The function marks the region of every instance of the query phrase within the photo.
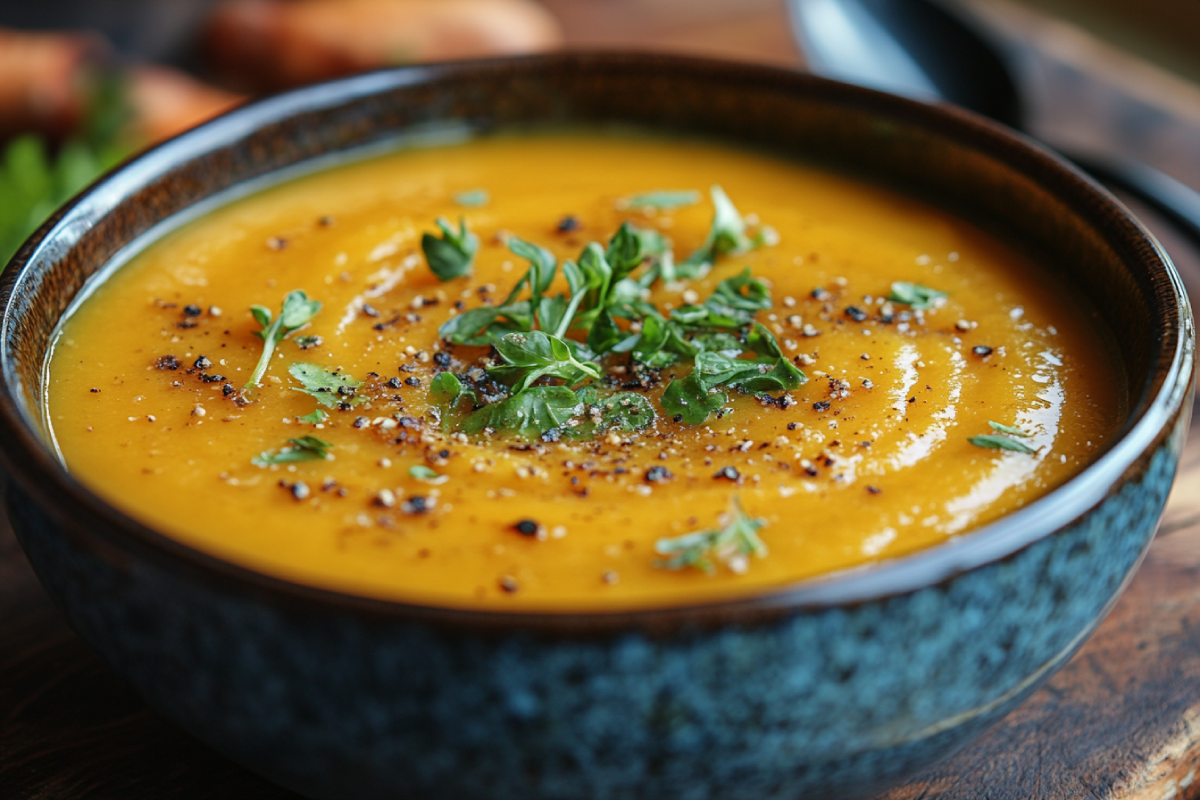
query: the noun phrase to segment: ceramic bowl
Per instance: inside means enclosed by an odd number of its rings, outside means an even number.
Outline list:
[[[1172,482],[1190,414],[1194,329],[1182,286],[1165,254],[1128,212],[1094,183],[1044,149],[980,118],[786,71],[659,55],[568,55],[406,68],[315,86],[244,107],[146,153],[99,181],[37,232],[2,276],[0,450],[10,475],[6,499],[13,526],[42,582],[74,627],[159,712],[236,762],[309,797],[515,800],[857,797],[896,782],[955,750],[1020,702],[1070,657],[1110,608],[1149,545]],[[617,124],[712,137],[799,158],[905,191],[977,222],[1030,253],[1089,299],[1113,334],[1112,357],[1122,365],[1131,414],[1094,464],[1042,500],[945,545],[863,570],[798,583],[755,598],[686,608],[615,613],[521,614],[432,608],[370,600],[296,585],[225,563],[176,543],[113,509],[72,479],[48,446],[40,415],[41,373],[53,331],[68,304],[103,264],[162,221],[216,195],[306,162],[450,124],[483,132],[515,126]]]

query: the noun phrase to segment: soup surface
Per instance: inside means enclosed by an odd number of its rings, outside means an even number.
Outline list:
[[[369,596],[444,606],[568,610],[679,605],[747,595],[934,546],[1029,503],[1068,479],[1097,455],[1124,412],[1120,377],[1105,356],[1101,336],[1064,291],[1012,251],[968,224],[914,200],[766,155],[705,143],[620,135],[556,133],[492,138],[402,151],[310,175],[230,203],[161,237],[102,282],[63,325],[47,370],[46,415],[65,463],[78,479],[114,505],[171,537],[230,561],[294,581]],[[542,273],[517,286],[541,251],[521,248],[522,239],[589,270],[563,266],[538,303],[527,303]],[[592,289],[570,310],[578,273],[620,272],[621,247],[633,264],[625,282]],[[427,262],[421,237],[428,232],[442,273],[470,272],[442,282]],[[510,315],[474,316],[465,313],[509,302]],[[460,216],[478,240],[454,246]],[[252,381],[273,323],[264,374]],[[452,238],[434,226],[437,217],[453,219]]]

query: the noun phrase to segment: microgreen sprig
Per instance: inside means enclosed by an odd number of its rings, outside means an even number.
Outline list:
[[[443,233],[441,238],[427,232],[423,234],[421,245],[429,267],[439,280],[444,282],[471,274],[473,261],[479,244],[478,237],[469,231],[465,219],[460,217],[459,230],[455,231],[449,222],[442,218],[437,218],[436,223]]]
[[[673,570],[694,568],[713,575],[716,571],[716,562],[724,565],[735,573],[744,573],[749,567],[749,556],[766,556],[767,548],[756,532],[767,524],[765,519],[748,517],[735,494],[732,501],[732,508],[722,519],[720,528],[695,532],[676,537],[658,539],[654,550],[660,555],[670,557],[654,561],[656,567]]]
[[[332,458],[329,452],[333,445],[315,437],[307,436],[290,439],[287,445],[276,451],[265,451],[251,460],[254,465],[261,467],[297,462],[316,460],[326,460]]]
[[[967,440],[973,445],[983,448],[1004,450],[1026,454],[1033,454],[1037,451],[1014,437],[1029,438],[1033,435],[1018,428],[1001,424],[993,421],[989,421],[989,426],[1001,434],[993,434],[979,435],[971,437]]]
[[[251,306],[251,312],[255,320],[264,328],[254,334],[264,341],[263,352],[250,378],[243,388],[249,389],[257,386],[265,374],[276,346],[297,330],[307,325],[322,307],[321,302],[310,300],[304,290],[296,290],[289,293],[283,301],[279,316],[273,319],[271,311],[265,307],[257,305]]]

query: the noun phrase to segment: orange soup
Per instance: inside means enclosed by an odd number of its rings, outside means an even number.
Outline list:
[[[101,282],[64,322],[47,369],[46,416],[65,464],[80,481],[120,509],[177,540],[230,561],[296,582],[373,597],[432,605],[502,609],[578,610],[683,605],[741,596],[933,547],[1023,506],[1067,480],[1094,459],[1124,414],[1119,378],[1088,315],[1023,257],[973,226],[917,201],[768,155],[707,143],[618,134],[544,133],[411,148],[302,177],[227,204],[158,238]]]

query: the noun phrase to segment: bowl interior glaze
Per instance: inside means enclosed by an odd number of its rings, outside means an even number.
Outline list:
[[[967,112],[929,106],[782,70],[662,56],[566,54],[533,58],[405,68],[321,85],[252,104],[156,148],[110,174],[57,214],[18,254],[0,286],[5,311],[0,353],[4,379],[0,441],[8,468],[28,490],[64,516],[93,519],[100,533],[133,542],[151,557],[173,559],[272,591],[284,591],[394,613],[483,625],[606,628],[680,621],[746,619],[879,597],[925,586],[1010,554],[1075,519],[1098,502],[1152,450],[1180,402],[1181,374],[1190,373],[1191,319],[1181,284],[1165,255],[1132,216],[1093,182],[1045,150]],[[480,132],[534,125],[629,125],[710,137],[769,150],[884,185],[931,202],[1016,244],[1079,291],[1100,315],[1127,380],[1113,390],[1124,393],[1132,413],[1097,463],[1037,503],[948,544],[872,568],[804,582],[769,595],[696,608],[570,615],[451,611],[355,598],[294,585],[242,569],[182,546],[108,507],[71,478],[48,447],[40,413],[42,372],[54,330],[65,310],[104,265],[156,225],[211,198],[314,160],[387,143],[400,135],[455,127]]]

